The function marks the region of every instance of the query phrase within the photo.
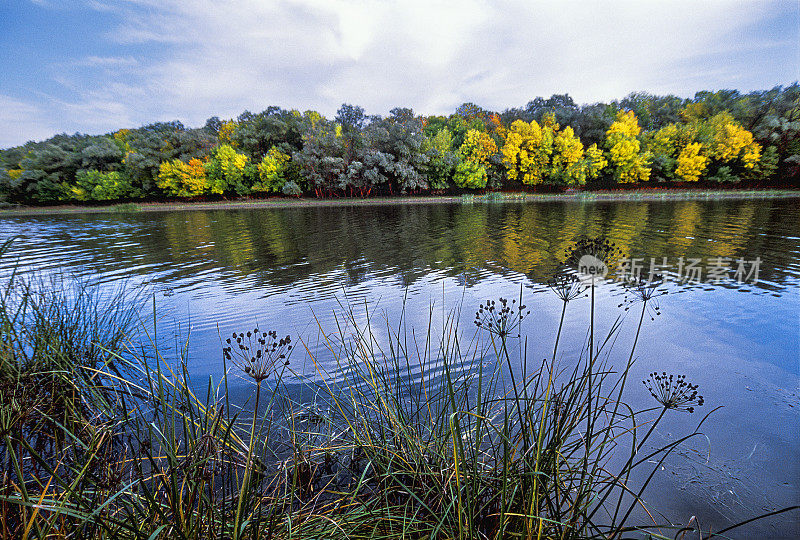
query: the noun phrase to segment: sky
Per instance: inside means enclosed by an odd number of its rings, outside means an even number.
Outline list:
[[[64,132],[98,134],[159,121],[179,120],[188,126],[202,126],[208,117],[234,118],[246,109],[256,113],[274,104],[287,109],[316,110],[331,117],[343,102],[364,106],[368,114],[386,115],[393,106],[411,107],[419,114],[448,114],[467,100],[494,111],[523,105],[535,97],[568,92],[579,104],[618,99],[635,90],[690,97],[700,90],[736,89],[743,92],[788,85],[800,79],[800,1],[700,0],[539,1],[335,0],[1,0],[0,5],[0,149]]]

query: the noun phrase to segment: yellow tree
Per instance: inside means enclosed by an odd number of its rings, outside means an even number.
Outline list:
[[[220,145],[225,145],[236,146],[236,144],[233,140],[233,136],[235,131],[238,126],[237,122],[233,120],[226,120],[222,122],[218,131],[218,140]]]
[[[582,143],[579,138],[575,136],[572,127],[566,127],[565,129],[556,133],[553,146],[554,150],[552,162],[552,169],[551,176],[561,180],[566,184],[585,184],[587,172],[584,160],[584,148]]]
[[[551,112],[543,116],[541,125],[534,120],[529,123],[520,120],[514,121],[507,132],[501,151],[503,162],[506,167],[508,177],[512,180],[517,180],[527,185],[536,185],[546,182],[569,184],[584,184],[587,176],[589,163],[584,158],[584,149],[583,145],[570,126],[559,131],[559,125]],[[597,173],[604,164],[593,173]]]
[[[728,112],[723,112],[709,119],[708,124],[711,132],[710,151],[710,156],[715,159],[727,163],[739,160],[744,168],[751,169],[758,163],[761,155],[761,147],[754,141],[752,133],[738,124]]]
[[[463,158],[476,163],[485,167],[490,164],[490,158],[498,152],[496,144],[493,138],[487,133],[479,131],[471,128],[466,134],[462,145],[460,148]]]
[[[290,156],[282,152],[277,148],[273,146],[267,153],[258,165],[259,181],[252,186],[252,191],[276,192],[280,191],[283,187],[287,180],[286,175],[286,171],[290,160]]]
[[[608,161],[606,160],[602,150],[598,148],[596,144],[592,144],[585,152],[586,158],[585,157],[586,165],[586,177],[590,179],[596,178],[602,170],[608,165]]]
[[[456,167],[453,179],[455,184],[460,187],[477,189],[486,187],[488,180],[487,167],[491,165],[490,158],[498,152],[497,146],[493,138],[489,134],[471,128],[466,133],[460,149],[462,160]]]
[[[200,195],[205,193],[209,187],[204,164],[201,160],[194,158],[187,163],[178,159],[161,163],[157,181],[157,186],[166,192],[171,195],[182,197],[188,197]]]
[[[606,133],[606,144],[609,160],[614,168],[614,176],[617,182],[623,183],[648,181],[651,171],[648,165],[651,157],[650,152],[642,152],[638,136],[641,130],[636,117],[632,111],[620,111],[612,124]]]
[[[707,156],[701,155],[702,143],[690,143],[682,149],[677,159],[675,174],[685,181],[697,181],[705,171],[709,160]]]
[[[517,180],[527,185],[534,185],[541,184],[549,172],[550,157],[552,153],[554,136],[551,126],[544,129],[534,120],[529,123],[517,119],[507,132],[504,144],[501,150],[502,159],[507,171],[508,177],[512,180]]]
[[[248,190],[244,183],[245,175],[245,168],[248,163],[248,158],[245,154],[240,154],[231,146],[226,144],[217,147],[212,154],[210,159],[205,166],[208,179],[210,192],[216,194],[221,194],[228,191],[233,190],[240,194],[245,194]]]

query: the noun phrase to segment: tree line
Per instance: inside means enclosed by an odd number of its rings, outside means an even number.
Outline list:
[[[569,187],[608,188],[623,184],[640,185],[732,184],[800,186],[800,86],[796,84],[743,94],[734,90],[699,92],[692,98],[633,93],[620,100],[578,106],[568,94],[533,99],[525,106],[494,113],[468,102],[448,116],[419,116],[410,108],[395,108],[385,117],[367,115],[362,107],[343,104],[332,120],[315,111],[287,110],[274,106],[256,114],[247,111],[234,119],[210,118],[202,128],[188,128],[178,121],[157,123],[98,136],[64,134],[0,151],[0,199],[17,203],[50,204],[62,201],[101,201],[280,194],[325,197],[457,192],[462,190],[531,189],[554,190]]]

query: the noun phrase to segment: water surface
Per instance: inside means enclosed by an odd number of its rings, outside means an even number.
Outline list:
[[[655,202],[429,204],[271,209],[0,217],[0,238],[17,237],[10,254],[0,262],[3,277],[15,267],[25,273],[62,273],[110,287],[123,281],[145,287],[155,300],[159,332],[166,346],[190,341],[189,367],[197,380],[221,375],[220,337],[257,326],[302,338],[322,370],[335,368],[320,331],[336,331],[335,314],[350,306],[359,322],[370,320],[376,334],[386,336],[385,319],[395,324],[404,305],[406,328],[441,328],[442,310],[463,305],[462,332],[467,340],[475,333],[472,318],[478,305],[488,298],[523,296],[532,311],[523,328],[528,337],[528,359],[548,357],[560,311],[560,301],[544,286],[577,236],[607,235],[628,256],[667,263],[668,294],[659,298],[661,316],[646,319],[634,369],[635,380],[654,370],[683,373],[701,388],[708,406],[725,405],[706,423],[704,443],[685,447],[660,470],[650,498],[670,519],[686,522],[694,514],[717,526],[800,502],[800,210],[797,199]],[[635,305],[626,313],[625,290],[614,281],[598,288],[598,332],[606,331],[618,315],[627,319],[618,340],[626,348],[635,326]],[[569,307],[561,361],[578,356],[585,339],[586,300]],[[800,535],[796,515],[749,532],[785,538]],[[700,259],[704,271],[699,283],[676,282],[680,260]],[[657,433],[661,441],[671,441],[686,428],[687,416],[675,415]],[[749,263],[760,259],[758,279],[737,283],[734,274],[739,258]],[[712,261],[723,261],[732,271],[710,282],[704,273]],[[305,353],[293,356],[293,369],[313,375],[315,369]],[[636,404],[647,405],[649,397],[642,385],[632,384],[628,398]]]

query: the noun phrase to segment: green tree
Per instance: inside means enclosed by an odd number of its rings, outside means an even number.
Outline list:
[[[485,168],[477,162],[465,159],[456,166],[453,181],[459,187],[473,189],[482,189],[486,187],[488,177]]]
[[[67,197],[82,201],[90,200],[97,201],[108,201],[117,200],[129,197],[134,192],[129,179],[123,174],[118,171],[104,172],[96,170],[85,170],[79,172],[76,179],[76,184],[69,189],[67,193]]]
[[[262,159],[258,166],[259,181],[252,185],[252,191],[257,192],[282,192],[284,186],[290,179],[291,156],[280,151],[277,147],[272,147]]]
[[[205,165],[205,171],[208,181],[208,191],[213,194],[220,194],[234,192],[239,195],[244,195],[250,192],[250,188],[254,177],[255,171],[247,167],[249,159],[246,155],[238,153],[231,145],[221,145],[214,150]]]

